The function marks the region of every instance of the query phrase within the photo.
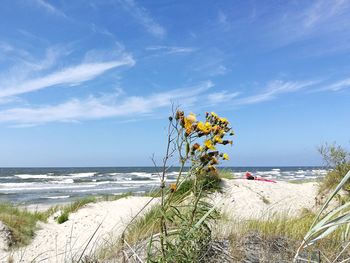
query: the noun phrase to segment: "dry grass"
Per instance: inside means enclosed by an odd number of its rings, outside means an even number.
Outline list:
[[[10,232],[10,240],[8,240],[8,244],[10,247],[23,246],[29,244],[34,235],[37,228],[37,222],[39,221],[46,222],[52,211],[50,210],[43,212],[32,212],[25,209],[22,209],[8,203],[2,203],[0,206],[0,221],[7,226]]]
[[[231,246],[231,255],[238,262],[244,262],[244,260],[249,260],[254,261],[254,258],[260,258],[261,262],[291,262],[299,245],[305,234],[309,229],[315,217],[314,213],[305,210],[302,215],[294,218],[283,216],[275,217],[268,220],[239,220],[233,221],[224,216],[219,223],[218,221],[217,227],[214,231],[214,237],[217,239],[229,239]],[[311,248],[304,251],[302,256],[311,258],[316,261],[320,250],[323,255],[321,257],[325,256],[330,259],[335,258],[337,250],[338,252],[342,243],[341,228],[339,230],[319,242]]]

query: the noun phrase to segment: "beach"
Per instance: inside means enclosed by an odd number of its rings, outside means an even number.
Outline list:
[[[71,214],[68,221],[58,224],[51,216],[47,223],[40,223],[39,228],[33,240],[28,246],[12,251],[0,250],[0,261],[4,263],[11,254],[16,262],[30,262],[34,259],[38,262],[65,262],[73,259],[77,260],[84,251],[84,255],[94,255],[102,248],[116,243],[126,225],[151,198],[147,197],[137,197],[133,196],[114,201],[105,201],[86,205],[75,213]],[[277,181],[277,183],[240,179],[228,180],[224,179],[222,183],[222,193],[213,193],[212,203],[232,221],[252,219],[267,219],[279,215],[297,216],[305,209],[313,209],[315,205],[315,199],[317,192],[317,183],[303,183],[295,184],[283,181]],[[156,203],[158,199],[154,199],[151,205]]]
[[[127,192],[131,192],[141,194],[152,190],[159,186],[159,176],[158,169],[154,167],[120,167],[92,168],[86,167],[84,168],[0,168],[0,202],[11,202],[25,206],[45,205],[50,205],[71,202],[87,196],[112,195],[119,195]],[[239,178],[243,177],[246,171],[250,171],[256,176],[268,179],[276,179],[282,181],[290,181],[310,179],[319,179],[324,177],[327,172],[323,167],[226,167],[223,169],[234,174],[235,177]],[[167,172],[167,182],[170,183],[176,181],[178,167],[171,167]]]
[[[51,217],[47,223],[39,223],[39,229],[31,243],[27,246],[11,251],[7,252],[0,250],[0,262],[7,262],[8,257],[11,255],[15,262],[51,262],[71,262],[71,260],[78,260],[85,249],[86,254],[92,254],[101,247],[110,245],[118,241],[118,238],[126,226],[130,221],[151,198],[147,197],[127,197],[119,200],[89,204],[75,213],[71,214],[68,221],[59,224]],[[0,241],[0,247],[4,247],[4,240]]]

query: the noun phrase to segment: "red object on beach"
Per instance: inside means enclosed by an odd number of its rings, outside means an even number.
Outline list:
[[[276,181],[268,179],[260,178],[255,178],[255,180],[260,181],[268,182],[277,183]]]
[[[251,173],[247,172],[246,173],[245,175],[246,179],[250,180],[254,180],[255,178]]]
[[[245,178],[248,180],[254,180],[268,182],[277,183],[276,181],[268,179],[260,178],[253,176],[251,173],[247,172],[246,171]]]

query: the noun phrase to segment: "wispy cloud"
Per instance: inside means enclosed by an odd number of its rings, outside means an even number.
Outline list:
[[[168,54],[179,53],[191,53],[195,51],[196,51],[196,49],[191,47],[187,47],[173,46],[149,46],[151,47],[147,47],[146,50],[153,51],[160,51]]]
[[[318,38],[324,40],[319,44],[325,47],[323,53],[334,52],[335,50],[334,46],[338,46],[338,50],[348,49],[350,46],[348,45],[349,39],[348,35],[343,33],[350,29],[349,19],[350,1],[344,0],[320,0],[316,1],[301,1],[294,5],[286,5],[286,9],[282,9],[277,17],[272,17],[268,28],[264,28],[266,31],[271,33],[274,38],[274,41],[280,42],[280,44],[285,45],[308,39]]]
[[[262,92],[257,94],[245,97],[239,98],[236,100],[234,100],[234,104],[239,105],[253,104],[268,101],[277,98],[278,95],[286,93],[293,93],[305,88],[310,87],[318,83],[317,81],[313,81],[293,82],[288,82],[277,80],[278,81],[273,81],[269,83],[267,88]]]
[[[48,12],[53,14],[58,15],[63,17],[68,18],[65,13],[60,10],[44,0],[35,0],[35,3],[42,8]]]
[[[217,17],[219,25],[222,26],[222,27],[224,31],[228,31],[231,27],[231,25],[226,14],[222,11],[219,11],[218,14],[218,19]]]
[[[108,57],[101,51],[96,51],[92,50],[86,53],[84,59],[80,64],[67,66],[54,70],[51,68],[57,67],[57,62],[65,58],[67,54],[71,54],[69,50],[65,48],[52,47],[47,49],[44,59],[36,59],[32,57],[25,59],[21,58],[16,61],[13,66],[8,68],[6,71],[0,72],[0,98],[15,96],[22,94],[39,90],[58,85],[63,85],[68,86],[77,85],[95,78],[101,75],[107,71],[122,66],[133,66],[135,62],[131,56],[123,50],[113,49],[115,53],[108,51]],[[22,50],[15,50],[11,52],[17,53]]]
[[[226,102],[231,100],[236,97],[240,94],[239,92],[235,92],[222,91],[218,92],[212,93],[208,95],[208,99],[209,103],[214,104],[216,104]]]
[[[155,21],[155,20],[144,7],[140,6],[135,0],[119,0],[119,4],[120,2],[124,8],[134,17],[137,22],[141,25],[151,34],[157,37],[164,37],[166,34],[166,29],[161,25]]]
[[[90,80],[102,74],[108,70],[118,67],[126,65],[132,66],[134,63],[133,58],[127,57],[120,60],[106,62],[94,63],[87,63],[62,69],[56,72],[49,74],[45,76],[33,79],[27,80],[14,86],[6,87],[0,90],[0,97],[7,97],[21,94],[31,92],[42,89],[50,87],[57,85],[66,85],[70,86],[79,84],[86,81]]]
[[[90,120],[117,117],[133,117],[141,115],[154,113],[157,109],[168,108],[174,103],[181,101],[182,106],[186,106],[193,105],[204,92],[213,87],[213,83],[208,81],[198,85],[184,88],[176,89],[147,96],[122,96],[120,91],[112,94],[106,94],[100,97],[91,96],[84,99],[71,99],[61,104],[36,107],[22,107],[9,109],[0,111],[0,121],[22,126],[29,126],[53,122],[74,122],[86,120]]]
[[[312,2],[311,6],[304,11],[302,15],[303,17],[303,23],[306,28],[312,28],[324,23],[335,17],[338,17],[346,13],[350,5],[349,1],[345,0],[321,0]]]
[[[193,67],[193,70],[197,72],[202,72],[206,74],[206,75],[210,77],[221,76],[228,74],[230,71],[230,69],[226,66],[222,63],[224,63],[223,59],[217,58],[213,58],[207,62],[205,61],[201,64],[197,65]]]
[[[323,88],[322,88],[318,91],[339,91],[346,88],[350,88],[350,78],[346,78],[346,79],[341,80],[334,83],[328,85]]]
[[[17,58],[24,58],[22,59],[30,58],[31,56],[31,55],[28,51],[24,50],[6,42],[0,41],[0,58],[1,58],[5,60],[13,60]]]
[[[0,51],[5,52],[10,52],[14,50],[13,46],[12,46],[9,44],[4,42],[0,42]]]

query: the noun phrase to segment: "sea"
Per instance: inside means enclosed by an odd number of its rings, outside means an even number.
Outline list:
[[[141,194],[155,189],[159,186],[160,176],[159,169],[152,167],[131,167],[77,168],[72,167],[68,168],[0,168],[0,202],[9,202],[22,205],[37,204],[44,204],[68,202],[87,196],[114,195],[119,195],[128,192],[132,192],[136,194]],[[322,167],[226,167],[222,169],[232,172],[235,177],[240,178],[248,171],[254,175],[263,178],[290,181],[295,180],[316,179],[324,177],[328,171]],[[178,173],[179,168],[173,167],[167,170],[167,183],[175,181]]]

